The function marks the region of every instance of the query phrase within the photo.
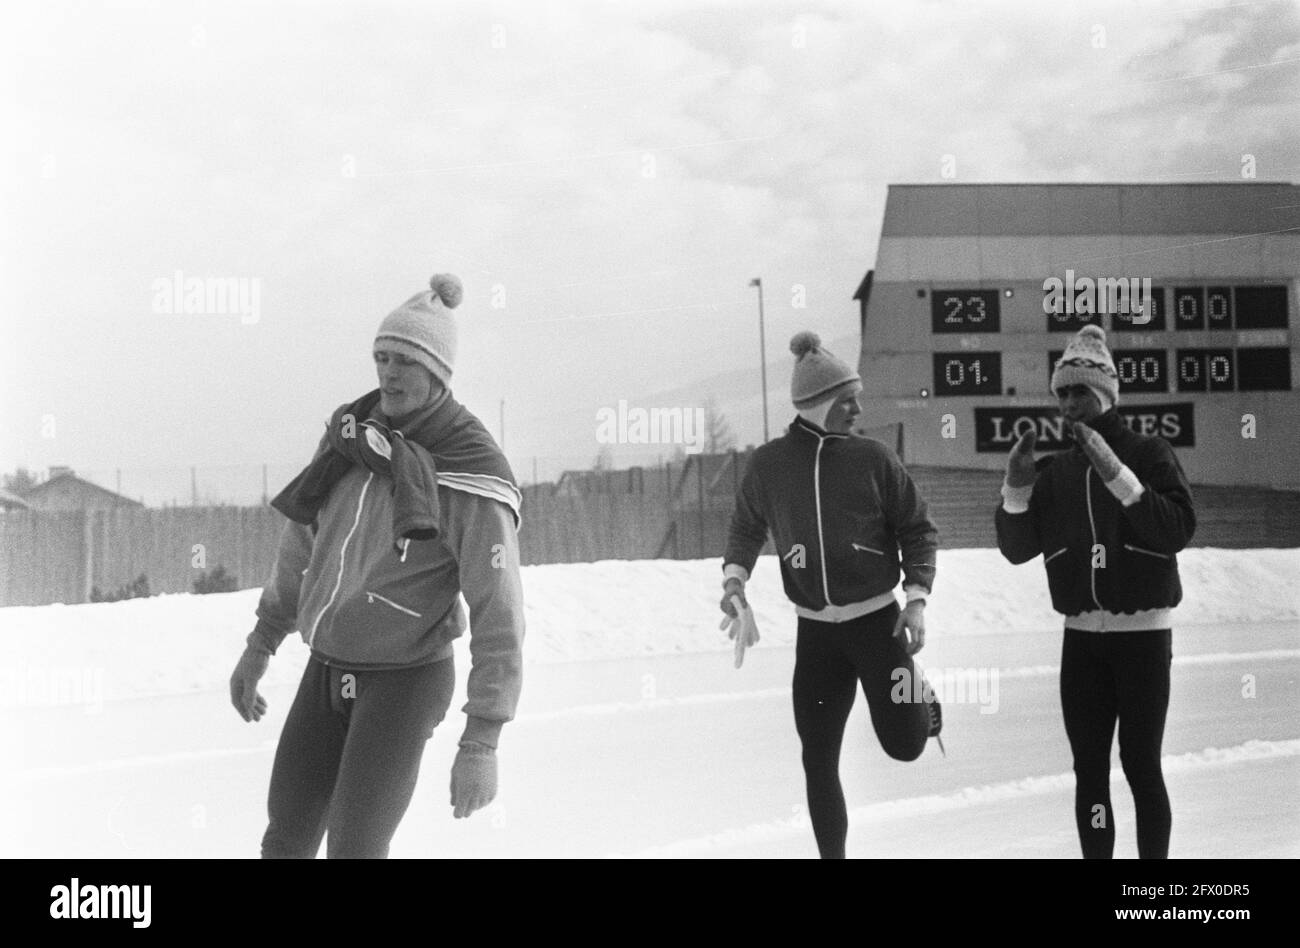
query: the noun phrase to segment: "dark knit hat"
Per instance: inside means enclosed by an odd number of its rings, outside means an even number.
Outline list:
[[[445,387],[449,387],[457,351],[457,329],[450,311],[460,304],[463,294],[463,287],[458,277],[450,274],[435,274],[430,280],[430,290],[417,293],[386,317],[379,328],[374,345],[374,349],[384,348],[399,352],[424,365]]]
[[[815,332],[805,331],[797,334],[791,339],[790,347],[797,359],[791,382],[791,398],[796,409],[806,409],[835,398],[841,393],[841,389],[861,381],[857,372],[821,346],[820,339]]]
[[[1054,368],[1050,382],[1051,391],[1055,394],[1060,387],[1081,384],[1093,390],[1105,411],[1118,404],[1118,376],[1114,362],[1106,344],[1105,333],[1100,326],[1089,324],[1080,329],[1070,341]]]

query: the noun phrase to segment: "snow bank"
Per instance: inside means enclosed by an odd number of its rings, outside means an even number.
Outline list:
[[[0,705],[70,704],[224,688],[252,621],[259,590],[246,591],[209,595],[176,594],[116,603],[0,609]],[[533,662],[609,659],[729,649],[725,633],[719,631],[720,568],[718,559],[687,561],[619,561],[525,567],[523,571],[528,629],[526,655]],[[935,596],[926,610],[930,638],[1059,629],[1061,619],[1051,611],[1040,561],[1013,568],[995,550],[949,550],[940,552]],[[1186,600],[1175,614],[1176,625],[1300,620],[1300,550],[1228,550],[1196,548],[1179,555]],[[782,592],[776,557],[761,559],[748,592],[763,639],[758,648],[794,644],[795,614]],[[267,685],[291,685],[299,678],[307,649],[296,636],[287,641],[271,664]]]

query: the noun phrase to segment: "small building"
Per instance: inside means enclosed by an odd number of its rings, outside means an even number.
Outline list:
[[[20,499],[31,510],[89,510],[125,507],[143,507],[141,503],[76,476],[72,469],[67,467],[51,467],[48,478],[41,483],[23,492]]]
[[[647,494],[664,495],[668,489],[668,472],[661,466],[646,467],[636,466],[630,468],[604,471],[582,470],[564,471],[552,490],[553,496],[575,497],[596,494]]]

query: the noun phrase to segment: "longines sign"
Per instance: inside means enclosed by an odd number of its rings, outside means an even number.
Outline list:
[[[976,451],[982,453],[1006,453],[1018,437],[1032,427],[1037,433],[1036,450],[1047,451],[1064,449],[1072,445],[1072,440],[1066,433],[1063,419],[1057,408],[1007,407],[1003,408],[974,408],[976,440]],[[1195,443],[1193,405],[1189,403],[1165,404],[1119,405],[1119,413],[1129,427],[1139,433],[1164,437],[1173,447],[1193,447]]]

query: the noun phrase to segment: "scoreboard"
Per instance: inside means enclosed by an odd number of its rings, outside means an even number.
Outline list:
[[[1300,208],[1300,187],[1245,184],[1235,185],[954,185],[890,187],[877,264],[859,289],[862,312],[863,429],[894,423],[902,428],[906,462],[961,467],[1000,468],[1010,445],[1028,425],[1038,429],[1041,449],[1068,447],[1050,387],[1051,372],[1073,333],[1090,323],[1105,330],[1119,378],[1120,413],[1133,428],[1169,438],[1193,482],[1300,487],[1300,412],[1297,287],[1300,282],[1300,210],[1290,232],[1276,232],[1285,205]]]
[[[1176,288],[1152,287],[1150,316],[1145,323],[1135,324],[1133,313],[1114,313],[1109,319],[1099,314],[1045,313],[1047,333],[1074,333],[1085,324],[1094,324],[1116,333],[1165,333],[1169,330],[1249,330],[1252,334],[1240,336],[1244,345],[1212,348],[1123,348],[1134,336],[1110,339],[1122,392],[1292,391],[1289,345],[1259,345],[1271,337],[1285,342],[1287,333],[1255,334],[1260,329],[1288,330],[1290,323],[1286,284],[1274,284]],[[999,333],[1001,292],[994,290],[938,287],[926,289],[931,299],[931,328],[934,335]],[[933,391],[934,395],[977,396],[1002,394],[1001,350],[993,349],[984,352],[940,351],[934,353]],[[1065,347],[1060,344],[1048,352],[1047,377]],[[983,341],[967,345],[978,349]]]

